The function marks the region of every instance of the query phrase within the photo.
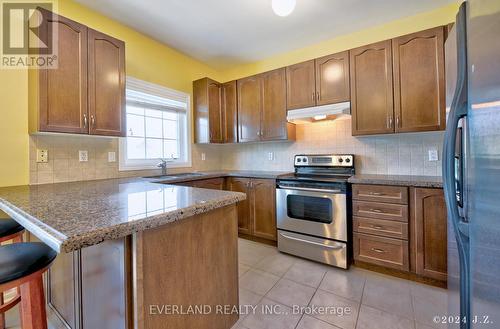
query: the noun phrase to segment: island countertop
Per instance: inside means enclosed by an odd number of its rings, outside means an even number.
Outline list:
[[[120,238],[137,232],[153,228],[236,203],[245,199],[245,194],[236,192],[203,189],[183,186],[160,184],[141,178],[127,178],[52,184],[5,187],[0,188],[0,209],[17,221],[38,238],[59,252],[70,252],[108,240]]]

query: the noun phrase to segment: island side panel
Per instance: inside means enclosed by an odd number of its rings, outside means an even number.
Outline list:
[[[217,313],[217,305],[226,305],[238,309],[238,269],[237,210],[235,204],[157,228],[138,233],[134,244],[135,266],[135,298],[137,310],[136,321],[138,329],[160,329],[168,327],[170,329],[230,329],[239,317],[236,313],[228,314]],[[185,309],[190,305],[210,305],[212,312],[208,314],[158,314],[166,311],[165,305],[176,305]]]

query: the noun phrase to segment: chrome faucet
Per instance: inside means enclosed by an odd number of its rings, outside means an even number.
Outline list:
[[[163,176],[167,175],[167,161],[165,159],[161,159],[161,162],[157,164],[157,167],[162,169],[162,174]]]

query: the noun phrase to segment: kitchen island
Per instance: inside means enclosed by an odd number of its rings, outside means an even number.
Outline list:
[[[245,199],[245,194],[155,183],[151,179],[131,178],[120,179],[0,188],[0,208],[26,228],[32,235],[60,253],[47,275],[47,302],[51,310],[67,328],[230,328],[237,320],[238,314],[226,310],[238,305],[237,218],[236,203]]]

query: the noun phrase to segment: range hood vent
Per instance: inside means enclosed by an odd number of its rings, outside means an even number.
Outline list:
[[[343,102],[341,103],[331,104],[327,105],[305,108],[301,109],[289,110],[287,114],[287,121],[297,124],[302,124],[316,122],[326,120],[333,120],[343,116],[351,114],[350,107],[350,102]]]

